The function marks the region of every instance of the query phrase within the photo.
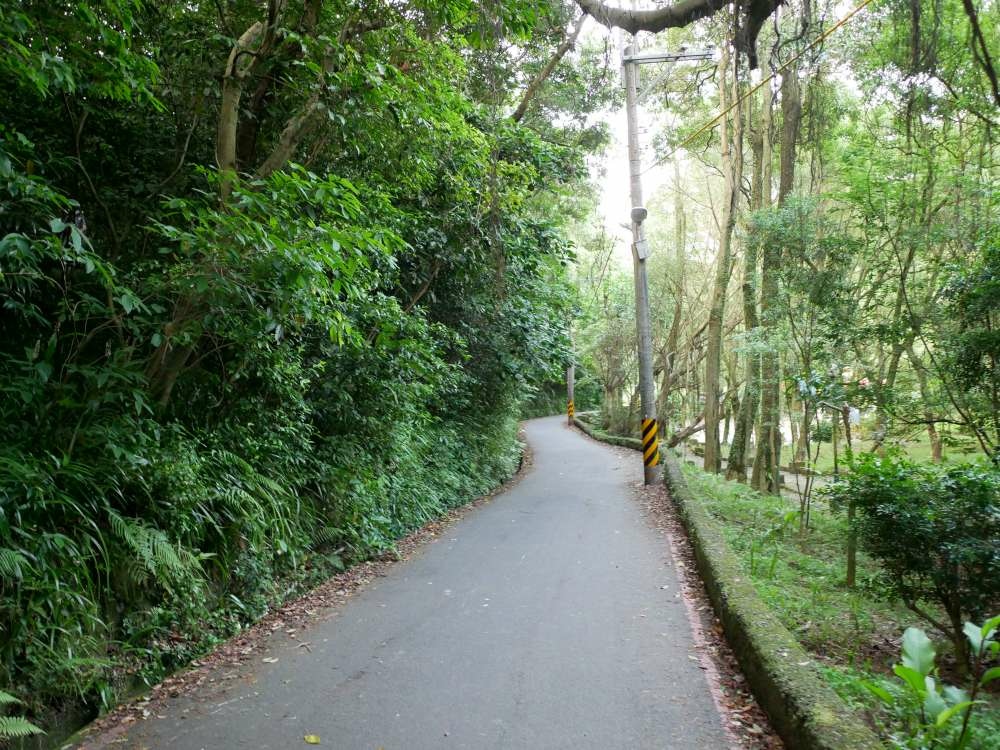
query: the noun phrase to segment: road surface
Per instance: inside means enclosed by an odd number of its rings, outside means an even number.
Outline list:
[[[114,747],[186,750],[307,748],[306,735],[318,735],[322,747],[350,750],[511,749],[617,749],[722,750],[728,744],[704,675],[697,663],[689,624],[664,538],[649,528],[630,487],[642,474],[638,455],[601,445],[566,427],[563,418],[547,418],[526,423],[535,462],[520,482],[447,529],[442,536],[375,581],[295,640],[274,640],[261,660],[236,668],[240,677],[217,682],[170,701],[160,716],[136,724]]]

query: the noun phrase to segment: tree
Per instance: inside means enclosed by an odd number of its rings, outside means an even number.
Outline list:
[[[743,169],[743,136],[742,107],[736,107],[733,111],[731,133],[729,117],[724,118],[721,130],[722,169],[725,176],[724,200],[720,224],[719,250],[708,320],[705,385],[706,392],[705,409],[705,444],[704,465],[706,470],[716,473],[721,470],[719,435],[719,390],[723,319],[726,291],[731,273],[731,246],[738,212]],[[727,80],[730,57],[728,48],[724,48],[720,66],[720,105],[725,112],[741,95],[739,55],[733,56],[732,88]]]

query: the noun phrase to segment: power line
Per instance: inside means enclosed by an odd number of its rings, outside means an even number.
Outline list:
[[[778,67],[767,77],[763,79],[727,108],[701,126],[691,135],[686,138],[666,155],[642,171],[643,175],[650,170],[661,165],[669,160],[678,152],[707,131],[711,129],[733,110],[739,106],[763,86],[773,80],[776,76],[830,36],[843,26],[870,4],[874,0],[865,0],[843,18],[820,35],[796,55]]]

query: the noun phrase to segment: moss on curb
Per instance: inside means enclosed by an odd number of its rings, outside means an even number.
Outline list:
[[[824,682],[812,658],[763,601],[725,540],[717,522],[691,493],[675,458],[667,456],[664,463],[665,481],[692,543],[698,569],[712,604],[752,691],[768,715],[774,728],[790,750],[882,750],[884,745]],[[576,418],[579,428],[596,439],[616,445],[640,449],[640,440],[609,435]]]
[[[883,747],[880,741],[824,682],[812,658],[764,603],[724,538],[718,524],[692,495],[674,457],[667,457],[664,464],[666,482],[692,543],[698,568],[714,608],[721,621],[728,640],[757,699],[768,714],[775,729],[791,750],[869,750]]]
[[[618,446],[637,450],[641,450],[641,441],[637,438],[613,435],[608,433],[584,420],[578,416],[574,418],[574,424],[587,434],[592,437],[603,442]]]

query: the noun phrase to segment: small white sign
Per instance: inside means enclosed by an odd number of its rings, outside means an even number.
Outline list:
[[[641,260],[645,260],[649,254],[647,240],[640,240],[640,241],[633,243],[633,249],[637,256]]]

